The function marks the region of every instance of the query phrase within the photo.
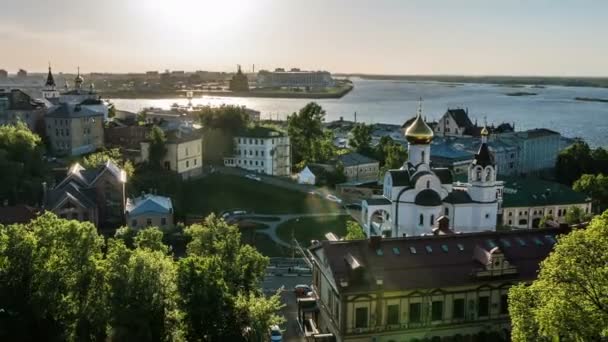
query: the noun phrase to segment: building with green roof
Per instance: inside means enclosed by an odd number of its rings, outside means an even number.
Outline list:
[[[533,178],[522,178],[511,177],[503,179],[504,183],[502,211],[502,225],[518,228],[538,228],[541,219],[545,216],[552,216],[557,223],[564,223],[566,213],[571,207],[575,206],[580,208],[586,213],[591,212],[591,199],[584,194],[577,192],[566,186],[559,183]]]

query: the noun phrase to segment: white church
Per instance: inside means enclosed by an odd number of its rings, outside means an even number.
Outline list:
[[[432,168],[430,164],[430,145],[434,135],[432,129],[423,121],[421,105],[419,105],[416,120],[406,129],[405,136],[408,142],[408,159],[400,169],[387,171],[384,177],[383,196],[362,200],[362,221],[368,236],[380,235],[390,237],[416,236],[433,233],[433,228],[437,228],[441,221],[452,231],[464,233],[495,230],[499,211],[501,207],[503,183],[496,180],[497,172],[493,157],[486,144],[488,133],[487,129],[483,128],[480,148],[468,170],[468,179],[467,183],[453,182],[451,170],[444,168]]]

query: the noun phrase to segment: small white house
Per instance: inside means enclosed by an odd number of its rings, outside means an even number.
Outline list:
[[[298,183],[300,184],[304,184],[315,185],[316,181],[316,177],[314,173],[312,172],[308,166],[306,166],[298,175]]]
[[[130,199],[127,200],[125,216],[126,216],[127,225],[131,228],[136,229],[140,229],[148,227],[158,227],[162,229],[171,228],[173,227],[173,209],[171,197],[160,196],[151,194],[142,194],[141,196]]]

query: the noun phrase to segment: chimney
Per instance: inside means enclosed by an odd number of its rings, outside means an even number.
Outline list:
[[[369,237],[369,246],[370,248],[375,250],[379,248],[381,243],[382,238],[383,237],[378,235],[374,235]]]

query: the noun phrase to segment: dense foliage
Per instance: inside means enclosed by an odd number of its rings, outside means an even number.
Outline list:
[[[583,174],[579,179],[574,182],[573,187],[575,191],[583,192],[592,198],[592,201],[594,212],[601,212],[608,209],[608,174],[606,175],[601,173],[599,174]]]
[[[122,154],[118,148],[114,148],[112,149],[104,149],[100,151],[90,154],[84,157],[80,162],[83,167],[87,169],[92,169],[100,165],[104,164],[109,160],[113,162],[124,170],[129,178],[133,176],[134,172],[134,167],[132,163],[128,160],[124,158]]]
[[[608,151],[600,147],[593,151],[584,141],[577,141],[572,145],[560,152],[557,159],[555,169],[557,180],[564,184],[571,185],[584,174],[596,174],[601,173],[608,174]]]
[[[596,341],[608,338],[608,251],[608,210],[600,216],[596,216],[586,229],[575,230],[559,239],[552,254],[542,263],[538,279],[528,286],[523,284],[511,288],[509,294],[509,310],[512,322],[512,337],[514,341],[549,341],[553,340],[576,341]]]
[[[335,153],[335,149],[333,145],[333,135],[328,131],[324,131],[323,124],[326,113],[324,109],[316,103],[310,102],[297,113],[293,113],[287,117],[288,133],[291,142],[292,150],[292,163],[299,170],[309,163],[327,162]]]
[[[364,239],[367,237],[366,236],[361,226],[358,222],[354,221],[348,221],[346,227],[347,233],[345,237],[345,240],[353,240]]]
[[[49,212],[26,225],[0,226],[0,340],[13,341],[187,341],[218,341],[263,340],[269,326],[280,322],[282,318],[276,314],[280,306],[278,295],[266,298],[259,288],[268,260],[251,247],[241,243],[238,229],[210,215],[204,222],[185,229],[189,239],[186,257],[176,261],[163,241],[163,232],[156,228],[139,231],[135,236],[127,229],[121,229],[115,238],[108,239],[107,245],[92,224],[60,219]]]
[[[371,142],[372,140],[372,126],[364,123],[357,123],[352,129],[350,133],[351,135],[349,142],[350,147],[354,148],[356,152],[360,153],[364,155],[372,156]]]
[[[400,168],[404,164],[408,157],[406,149],[400,144],[394,141],[391,137],[387,136],[383,136],[380,140],[378,144],[375,148],[375,157],[379,160],[381,168],[379,174],[381,178],[387,170],[396,169]]]
[[[157,126],[153,126],[149,134],[150,145],[149,146],[149,164],[155,168],[160,168],[163,160],[167,152],[166,141],[166,137],[162,129]]]
[[[39,203],[41,198],[42,184],[45,180],[46,172],[46,168],[43,158],[43,145],[40,137],[34,133],[30,131],[26,125],[22,123],[18,123],[15,125],[4,125],[0,126],[0,180],[0,200],[6,201],[10,204],[25,203],[34,204]]]
[[[233,132],[233,133],[246,127],[249,122],[249,117],[244,107],[233,105],[222,105],[218,107],[205,106],[198,111],[199,119],[204,128],[220,129],[226,131]]]

